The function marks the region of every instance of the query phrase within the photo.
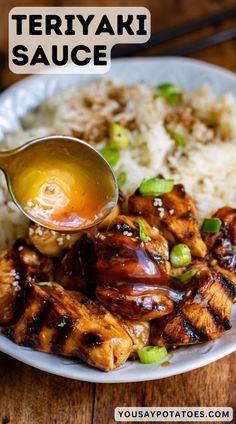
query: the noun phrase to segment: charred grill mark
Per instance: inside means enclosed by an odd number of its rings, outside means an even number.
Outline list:
[[[50,300],[44,300],[42,309],[37,315],[32,317],[32,320],[28,322],[29,333],[34,336],[39,334],[41,327],[48,314],[49,311],[52,305],[52,301]]]
[[[200,340],[207,341],[209,340],[209,336],[208,335],[204,330],[193,325],[189,319],[184,313],[183,311],[179,311],[177,315],[178,317],[179,315],[182,319],[182,327],[183,329],[186,333],[189,338],[194,342],[196,342]]]
[[[51,351],[54,353],[59,353],[63,351],[63,347],[62,349],[63,344],[67,339],[73,327],[73,322],[70,317],[66,316],[64,316],[60,323],[55,324],[55,328],[57,328],[57,331],[51,345]]]
[[[195,219],[192,213],[190,212],[186,212],[182,214],[182,216],[181,214],[179,218],[185,220],[193,220],[191,219],[195,220]]]
[[[225,317],[222,321],[222,325],[226,331],[231,329],[232,325],[231,327],[230,321],[226,318]]]
[[[220,274],[219,282],[224,290],[225,295],[229,298],[233,300],[235,298],[236,294],[236,288],[232,281],[225,276],[226,275]]]
[[[33,286],[32,285],[30,282],[27,282],[24,287],[23,301],[23,305],[27,305],[28,299],[30,299],[32,291]]]
[[[102,343],[102,339],[100,335],[96,333],[90,332],[89,333],[85,332],[83,334],[83,342],[87,347],[91,347],[100,346]]]
[[[231,328],[230,322],[229,321],[226,317],[222,316],[222,311],[218,309],[212,305],[207,301],[202,293],[198,293],[198,297],[204,302],[205,307],[209,312],[211,315],[214,321],[214,323],[216,327],[220,327],[223,326],[225,330],[227,330]]]
[[[186,334],[190,339],[193,343],[197,343],[199,341],[200,335],[199,337],[195,329],[188,320],[184,319],[181,322],[182,329],[183,329]]]

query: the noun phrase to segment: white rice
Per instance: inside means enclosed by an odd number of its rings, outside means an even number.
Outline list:
[[[121,151],[121,157],[114,169],[117,176],[122,172],[127,173],[127,180],[123,188],[124,194],[131,194],[139,185],[143,179],[161,174],[184,184],[187,190],[197,201],[200,219],[223,205],[235,206],[236,180],[236,98],[228,93],[218,99],[209,87],[190,92],[184,92],[180,106],[174,107],[161,98],[153,99],[154,88],[144,84],[125,86],[113,81],[99,80],[83,86],[70,88],[45,101],[42,105],[23,119],[21,132],[6,134],[3,142],[7,148],[16,147],[33,138],[53,134],[60,134],[82,136],[87,141],[94,137],[93,144],[99,150],[107,143],[107,137],[102,135],[101,130],[105,128],[109,121],[119,122],[127,128],[129,139],[129,148]],[[27,221],[17,209],[9,197],[4,177],[0,174],[0,213],[1,219],[0,246],[10,245],[18,236],[25,236]],[[167,119],[169,127],[185,137],[187,144],[185,148],[178,148],[166,129]]]

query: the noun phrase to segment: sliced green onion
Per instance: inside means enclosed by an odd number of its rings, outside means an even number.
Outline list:
[[[138,218],[135,222],[135,223],[139,230],[139,238],[144,242],[148,242],[150,239],[148,235],[147,234],[147,229],[142,219]]]
[[[179,267],[186,266],[190,264],[192,259],[191,257],[191,253],[189,247],[185,244],[176,244],[172,249],[170,254],[170,258],[171,264],[175,267]]]
[[[156,196],[170,192],[173,189],[174,185],[174,180],[166,179],[154,178],[150,178],[152,179],[144,179],[139,188],[140,193],[145,196]]]
[[[220,219],[216,218],[213,218],[209,219],[204,219],[201,229],[201,232],[206,233],[217,233],[220,231],[222,223]]]
[[[106,146],[100,150],[100,152],[102,155],[113,168],[116,165],[120,158],[120,154],[119,149],[108,146]]]
[[[155,99],[159,97],[163,97],[164,98],[172,105],[176,105],[180,103],[181,99],[181,91],[179,88],[174,85],[170,83],[166,83],[158,86],[157,87],[158,92],[154,94],[153,98]]]
[[[127,178],[127,174],[125,172],[121,172],[117,179],[117,183],[120,190],[121,189],[125,183]]]
[[[49,282],[39,282],[38,285],[43,286],[47,286],[52,287],[53,285],[53,283]]]
[[[178,279],[183,283],[185,283],[189,281],[198,271],[198,269],[196,268],[192,268],[191,270],[187,271],[179,276]]]
[[[168,353],[165,347],[153,346],[146,346],[144,347],[139,349],[138,351],[138,355],[141,363],[148,364],[159,362],[164,359],[168,356]]]
[[[177,146],[182,148],[186,147],[186,140],[184,136],[183,136],[179,133],[169,128],[167,128],[167,131],[171,137],[176,143]]]
[[[110,146],[116,148],[120,149],[127,148],[129,144],[129,141],[127,133],[125,128],[120,125],[121,124],[111,122],[109,125],[109,142]]]

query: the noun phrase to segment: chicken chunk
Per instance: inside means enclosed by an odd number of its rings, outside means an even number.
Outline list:
[[[77,242],[66,254],[58,265],[56,273],[56,278],[64,288],[71,290],[77,290],[88,294],[93,295],[95,290],[96,257],[95,254],[94,245],[88,237],[84,237],[81,241]]]
[[[37,252],[33,246],[28,246],[24,239],[19,239],[14,245],[14,249],[18,256],[19,260],[24,268],[25,274],[25,284],[33,282],[42,282],[53,281],[55,276],[54,275],[54,267],[53,263],[51,259],[44,256]]]
[[[185,296],[173,312],[169,315],[163,318],[153,321],[151,325],[150,340],[152,344],[162,346],[162,345],[175,346],[185,345],[214,340],[221,336],[224,331],[230,329],[230,318],[233,301],[235,294],[235,288],[232,282],[220,273],[208,270],[204,270],[198,272],[189,285]]]
[[[121,326],[130,337],[132,341],[133,346],[128,359],[132,359],[133,360],[137,358],[137,353],[138,349],[144,346],[148,345],[149,340],[150,328],[150,322],[140,321],[130,321],[123,318],[117,314],[112,314]],[[98,316],[101,312],[102,306],[98,301],[89,298],[81,293],[77,291],[70,292],[74,298],[85,305],[93,314],[97,313]]]
[[[193,256],[203,258],[206,254],[206,246],[201,237],[197,220],[197,213],[195,205],[191,197],[186,194],[184,187],[180,184],[174,186],[173,190],[169,193],[158,196],[144,196],[140,194],[139,190],[129,198],[129,211],[131,214],[142,215],[148,222],[152,226],[159,228],[170,244],[183,243],[187,244],[190,249]]]
[[[128,334],[132,340],[133,344],[132,350],[129,357],[130,360],[134,360],[137,359],[138,355],[137,353],[139,349],[149,344],[150,326],[150,322],[148,321],[134,321],[126,320],[120,316],[116,315],[120,324]]]
[[[2,250],[0,253],[0,325],[8,325],[15,322],[18,318],[22,310],[24,279],[25,275],[24,270],[16,254],[13,250]]]
[[[29,237],[32,243],[37,249],[41,253],[47,256],[54,257],[62,256],[73,244],[83,236],[82,232],[73,234],[67,234],[54,231],[43,227],[35,223],[31,222],[29,226]]]
[[[124,216],[119,216],[112,224],[108,233],[98,233],[95,244],[97,257],[97,262],[96,266],[97,274],[97,280],[96,295],[103,305],[110,310],[119,314],[126,319],[147,321],[160,316],[170,313],[174,307],[174,302],[179,295],[174,289],[171,284],[171,280],[169,276],[170,265],[168,261],[169,254],[167,242],[159,232],[152,229],[144,219],[141,220],[145,229],[147,238],[145,242],[141,240],[136,217]]]
[[[132,349],[132,343],[131,339],[118,322],[105,308],[97,303],[88,308],[86,304],[89,301],[77,297],[78,293],[67,291],[57,284],[46,285],[42,286],[34,283],[27,285],[26,307],[24,313],[16,325],[8,328],[5,333],[12,340],[17,344],[32,347],[40,351],[60,354],[66,356],[70,356],[77,357],[91,365],[104,371],[108,371],[116,368],[123,364],[129,356]]]

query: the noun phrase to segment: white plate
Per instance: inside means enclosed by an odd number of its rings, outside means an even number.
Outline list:
[[[144,365],[137,362],[128,362],[120,369],[107,373],[102,372],[76,361],[54,355],[37,352],[30,349],[18,346],[0,335],[0,351],[5,353],[27,364],[48,372],[70,378],[92,382],[111,383],[144,381],[164,378],[201,367],[225,356],[236,350],[236,305],[235,305],[232,318],[232,329],[215,342],[185,348],[177,349],[175,353],[170,355],[170,365],[166,367],[155,365]],[[178,58],[142,58],[136,59],[115,60],[109,73],[104,76],[116,77],[127,83],[142,81],[152,84],[158,84],[164,82],[170,82],[188,89],[200,87],[207,84],[211,84],[218,95],[227,91],[236,92],[236,76],[231,72],[194,60]],[[65,75],[48,75],[30,77],[19,82],[4,92],[0,97],[0,138],[5,131],[19,128],[19,117],[23,116],[29,109],[37,105],[57,90],[73,84],[81,84],[95,76]]]

